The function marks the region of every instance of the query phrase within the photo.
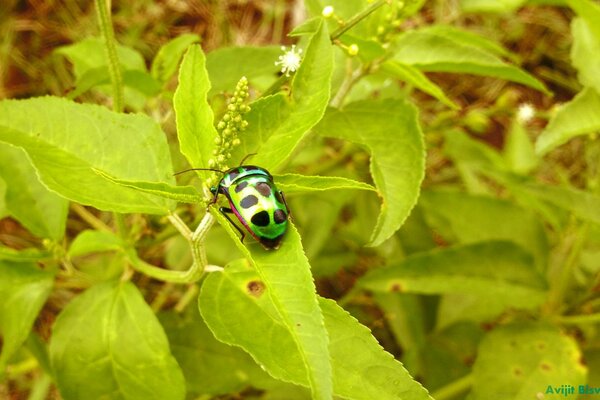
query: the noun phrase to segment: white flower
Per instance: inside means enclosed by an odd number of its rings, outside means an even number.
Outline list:
[[[322,11],[322,16],[325,18],[330,18],[334,13],[334,7],[332,6],[325,6]]]
[[[517,120],[522,123],[526,123],[530,121],[530,120],[534,118],[536,110],[535,109],[530,103],[524,103],[519,106],[517,114]]]
[[[278,58],[280,60],[275,62],[275,66],[281,66],[281,72],[288,76],[290,72],[295,72],[299,67],[301,63],[301,59],[302,49],[296,50],[296,46],[292,45],[291,49],[289,50],[284,46],[281,47],[282,51],[284,51],[284,54]]]

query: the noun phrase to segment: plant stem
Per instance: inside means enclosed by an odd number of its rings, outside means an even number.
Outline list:
[[[113,232],[110,227],[106,225],[106,224],[91,213],[84,207],[82,205],[75,203],[71,203],[71,209],[83,220],[91,226],[97,230],[107,232]]]
[[[389,2],[389,0],[378,0],[372,4],[362,11],[358,13],[351,18],[342,25],[331,34],[331,40],[333,41],[341,36],[346,32],[383,5]]]
[[[123,83],[118,55],[116,49],[116,45],[110,11],[106,0],[95,0],[96,11],[101,32],[104,40],[108,63],[108,69],[112,85],[113,97],[113,110],[117,112],[123,112]]]
[[[470,374],[458,379],[443,387],[437,390],[430,395],[437,400],[444,400],[451,399],[455,397],[459,394],[468,390],[472,386],[473,382],[473,377],[472,374]]]

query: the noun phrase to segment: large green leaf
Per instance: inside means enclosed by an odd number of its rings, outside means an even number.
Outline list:
[[[266,46],[264,47],[236,47],[220,48],[207,54],[206,59],[206,66],[212,86],[208,95],[224,91],[228,91],[233,92],[237,83],[242,76],[247,77],[251,83],[253,79],[267,76],[272,76],[274,80],[277,69],[274,63],[282,53],[280,46]]]
[[[173,201],[166,200],[118,185],[98,175],[94,170],[99,170],[120,179],[174,183],[171,160],[166,139],[159,125],[150,118],[141,114],[118,114],[100,106],[75,103],[64,99],[52,97],[42,97],[25,100],[8,100],[0,102],[0,141],[23,148],[36,169],[40,179],[48,188],[71,200],[105,210],[121,212],[166,213],[176,205]]]
[[[470,398],[474,400],[487,400],[497,398],[505,400],[521,400],[541,398],[545,399],[566,398],[571,396],[567,393],[558,391],[566,385],[571,385],[575,388],[586,381],[587,369],[581,362],[581,353],[575,340],[551,326],[535,323],[523,323],[505,326],[495,330],[486,336],[481,343],[476,361],[473,367],[473,384]]]
[[[220,340],[243,347],[274,377],[305,386],[309,385],[305,367],[293,336],[286,327],[282,315],[277,312],[277,302],[269,293],[269,289],[259,285],[262,281],[259,275],[244,262],[238,262],[228,265],[223,272],[211,274],[204,283],[199,301],[201,311],[208,325]],[[332,301],[320,298],[319,304],[323,312],[325,324],[330,337],[329,350],[332,365],[334,394],[345,399],[396,399],[405,400],[430,399],[425,389],[411,378],[401,365],[382,349],[367,329]],[[297,329],[304,329],[301,324]]]
[[[431,27],[407,32],[401,36],[396,45],[394,59],[402,63],[415,66],[424,71],[462,73],[495,77],[523,84],[544,92],[549,93],[543,83],[519,68],[503,61],[487,45],[479,41],[472,40],[471,35],[448,34],[449,27],[442,31],[435,27]]]
[[[160,400],[185,399],[185,387],[183,375],[176,361],[170,353],[167,338],[156,317],[135,286],[128,282],[108,282],[94,286],[71,302],[60,314],[54,326],[50,347],[50,355],[57,385],[63,398],[67,400],[94,399],[155,399]]]
[[[31,263],[18,263],[6,261],[0,261],[0,297],[2,301],[0,305],[0,332],[3,344],[0,356],[0,376],[2,375],[5,365],[28,337],[34,321],[50,293],[54,282],[54,277],[52,273],[41,270]]]
[[[159,313],[159,318],[165,329],[173,353],[183,371],[186,381],[188,392],[216,395],[240,391],[246,386],[252,385],[256,387],[256,381],[266,376],[263,370],[254,362],[250,356],[239,348],[230,346],[217,340],[201,318],[197,307],[189,307],[184,314],[176,314],[172,312]]]
[[[312,36],[308,45],[303,54],[302,63],[293,78],[290,98],[280,94],[263,98],[252,104],[252,109],[246,116],[249,123],[248,129],[241,135],[242,145],[235,152],[234,159],[241,159],[246,155],[252,153],[259,153],[253,157],[252,162],[274,171],[285,161],[305,135],[322,117],[329,101],[331,76],[333,64],[333,51],[326,25],[321,21],[318,30]]]
[[[208,167],[208,162],[212,156],[212,151],[215,147],[215,140],[217,136],[217,132],[213,124],[213,113],[207,101],[207,95],[211,86],[205,66],[206,61],[204,53],[199,45],[192,45],[184,56],[179,73],[179,83],[173,99],[174,110],[175,108],[178,135],[181,153],[185,156],[192,167]],[[197,171],[200,175],[206,178],[209,171]]]
[[[41,237],[58,240],[64,235],[68,206],[68,201],[47,189],[39,180],[35,170],[24,151],[0,142],[0,176],[6,185],[4,198],[6,211],[34,234]]]
[[[162,82],[166,82],[174,75],[177,70],[178,65],[183,55],[191,44],[199,42],[200,38],[197,34],[189,33],[185,33],[169,41],[161,47],[153,60],[151,68],[151,73],[154,78]]]
[[[362,101],[350,104],[341,110],[330,109],[322,121],[314,130],[321,135],[349,140],[366,146],[371,154],[371,174],[382,199],[381,211],[370,240],[370,245],[376,246],[382,243],[398,230],[416,203],[424,173],[425,154],[422,133],[418,124],[416,107],[402,100],[389,99],[378,101]]]
[[[578,79],[583,85],[594,88],[597,92],[600,91],[600,79],[596,72],[600,66],[600,36],[596,36],[593,28],[586,19],[580,17],[572,19],[571,28],[573,39],[573,44],[571,50],[571,57],[573,65],[578,71]]]
[[[303,251],[300,238],[295,227],[291,223],[278,251],[266,251],[256,242],[242,244],[230,224],[222,215],[211,208],[213,214],[237,244],[242,253],[253,263],[256,272],[244,266],[253,277],[258,272],[259,279],[247,280],[249,295],[273,304],[269,308],[271,315],[278,316],[277,333],[271,332],[267,338],[268,344],[259,343],[257,334],[249,334],[248,328],[231,333],[220,324],[220,310],[224,310],[222,304],[226,304],[225,311],[236,318],[247,317],[251,324],[255,323],[252,316],[245,311],[233,311],[238,307],[244,306],[238,299],[230,301],[224,296],[201,295],[201,314],[217,338],[227,343],[239,345],[247,351],[274,376],[291,382],[288,374],[297,373],[307,378],[315,399],[329,399],[331,395],[331,371],[328,348],[328,337],[323,322],[323,317],[317,301],[314,283],[310,271],[310,266]],[[290,359],[282,365],[273,359],[274,352],[280,352]],[[206,281],[202,289],[203,294],[207,293]]]
[[[503,240],[512,241],[530,252],[535,257],[536,263],[540,271],[545,269],[549,247],[543,224],[535,214],[507,201],[490,197],[471,195],[463,192],[441,191],[424,191],[420,198],[419,203],[423,210],[430,226],[445,239],[451,242],[468,243],[490,240]]]
[[[555,113],[542,133],[538,138],[536,142],[536,152],[541,155],[545,154],[575,137],[599,131],[600,129],[600,94],[591,88],[586,88],[575,96],[571,101],[565,104]]]
[[[400,292],[430,294],[455,293],[467,293],[484,298],[492,297],[505,305],[528,309],[537,307],[544,301],[546,288],[542,275],[537,272],[529,254],[511,242],[491,241],[428,251],[411,256],[400,262],[369,272],[356,283],[361,287],[378,292]]]

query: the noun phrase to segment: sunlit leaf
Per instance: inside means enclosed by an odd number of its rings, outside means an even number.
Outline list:
[[[124,212],[167,213],[176,203],[166,200],[115,184],[95,173],[94,168],[120,179],[174,183],[171,160],[165,136],[159,125],[150,118],[141,114],[121,114],[112,112],[104,107],[86,104],[78,104],[64,99],[52,97],[43,97],[24,100],[7,100],[0,102],[0,141],[23,148],[36,169],[40,179],[48,188],[71,200],[105,210]]]
[[[361,101],[350,104],[341,110],[330,109],[322,121],[314,130],[320,135],[345,139],[366,146],[371,154],[371,173],[377,189],[383,200],[380,213],[369,244],[376,247],[398,230],[416,203],[424,173],[425,154],[422,133],[418,124],[416,108],[403,100],[389,99],[384,101]]]
[[[473,368],[473,384],[470,398],[477,400],[488,400],[501,394],[503,399],[555,398],[568,396],[559,389],[571,384],[575,388],[586,382],[587,369],[581,362],[581,353],[575,340],[552,326],[534,323],[522,323],[501,327],[488,334],[480,345],[478,355]]]
[[[162,45],[152,62],[151,71],[151,76],[162,82],[165,82],[171,78],[175,73],[183,55],[189,46],[200,41],[200,37],[196,34],[192,33],[184,33]]]
[[[40,181],[33,166],[23,150],[1,143],[0,148],[0,176],[5,184],[3,195],[4,209],[30,231],[37,236],[44,238],[60,239],[64,236],[68,205],[67,200],[50,191]]]
[[[365,190],[376,191],[374,187],[368,184],[343,177],[323,176],[308,176],[296,174],[276,174],[274,177],[277,187],[286,193],[298,193],[315,191],[336,190],[350,189],[357,190]]]
[[[6,261],[0,261],[0,297],[2,301],[0,305],[0,332],[3,344],[0,356],[0,376],[6,364],[27,338],[29,334],[35,319],[52,290],[54,279],[53,273],[41,270],[31,263],[17,263]]]

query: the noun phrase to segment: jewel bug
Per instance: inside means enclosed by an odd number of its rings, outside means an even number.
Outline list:
[[[224,194],[229,203],[229,207],[220,207],[219,210],[238,231],[241,235],[242,243],[245,236],[244,231],[229,217],[232,213],[250,234],[267,250],[278,249],[288,226],[289,209],[282,191],[278,190],[270,173],[264,168],[252,165],[240,165],[224,172],[207,168],[195,168],[180,172],[181,173],[193,170],[210,170],[224,174],[216,186],[210,188],[213,198],[209,205],[216,204],[220,195]]]

